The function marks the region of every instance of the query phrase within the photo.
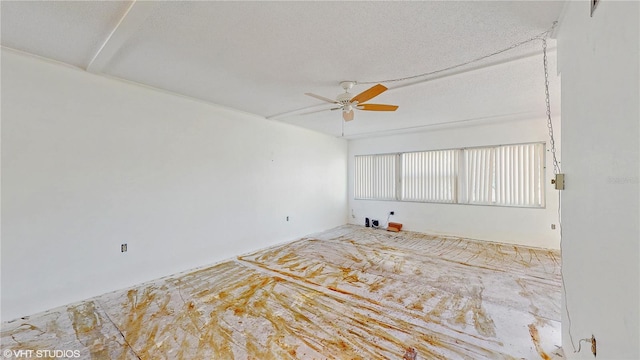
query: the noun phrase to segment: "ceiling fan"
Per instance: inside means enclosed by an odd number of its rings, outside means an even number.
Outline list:
[[[324,101],[330,103],[340,105],[337,107],[329,110],[337,110],[341,108],[344,121],[350,121],[354,119],[354,109],[369,111],[395,111],[398,107],[397,105],[377,104],[365,104],[365,102],[377,96],[388,89],[384,85],[378,84],[352,97],[352,94],[348,91],[357,83],[353,81],[344,81],[339,84],[345,91],[345,93],[338,95],[335,100],[311,93],[306,93],[304,94]]]

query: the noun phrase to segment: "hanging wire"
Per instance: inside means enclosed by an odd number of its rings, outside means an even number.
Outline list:
[[[591,344],[591,350],[595,358],[596,354],[596,340],[593,334],[591,338],[588,338],[580,339],[579,342],[578,350],[573,352],[580,352],[581,350],[581,346],[583,342]]]
[[[548,65],[547,52],[547,43],[546,38],[542,38],[543,54],[543,59],[545,82],[545,99],[546,105],[547,125],[549,132],[551,151],[553,159],[554,174],[558,174],[561,172],[559,163],[556,156],[555,140],[554,137],[553,126],[551,116],[549,85]]]
[[[552,155],[553,169],[554,174],[556,175],[561,173],[560,164],[557,159],[553,126],[551,115],[549,84],[548,57],[547,56],[547,36],[557,24],[555,21],[553,26],[542,39],[544,75],[545,97],[547,121],[547,125],[549,134],[549,138],[550,150]],[[581,351],[581,346],[583,342],[588,342],[593,344],[593,338],[580,339],[578,345],[579,345],[577,349],[576,348],[571,330],[571,317],[569,312],[566,288],[565,279],[562,267],[561,268],[561,274],[562,288],[564,296],[564,305],[567,316],[568,327],[568,333],[571,345],[575,354]],[[562,193],[559,189],[558,194],[558,217],[560,241],[560,248],[562,252],[562,218],[561,213]]]
[[[560,173],[560,165],[557,159],[556,153],[555,142],[552,119],[551,114],[548,71],[547,44],[546,38],[542,38],[543,56],[544,78],[547,122],[549,137],[550,150],[552,155],[553,169],[554,174],[556,175]],[[571,331],[571,319],[568,305],[566,287],[563,271],[561,266],[561,274],[562,288],[564,296],[564,305],[567,316],[568,324],[568,333],[571,344],[575,353],[580,351],[580,345],[577,351],[575,345]],[[562,194],[560,190],[558,190],[558,219],[560,242],[560,248],[562,252],[562,219],[561,212]]]
[[[550,151],[552,155],[553,173],[556,175],[561,173],[560,165],[557,159],[554,132],[551,114],[549,83],[548,56],[547,55],[547,36],[556,25],[556,21],[551,29],[546,36],[542,38],[543,57],[544,79],[545,100],[546,108],[547,124],[549,137]],[[565,278],[562,267],[560,268],[561,276],[562,288],[564,296],[564,305],[567,316],[568,324],[568,331],[569,337],[574,353],[581,351],[581,342],[586,339],[580,339],[578,350],[576,349],[571,330],[571,318],[568,306]],[[561,212],[562,194],[560,190],[558,190],[558,211],[557,209],[561,252],[562,250],[562,219]]]
[[[483,56],[478,57],[468,61],[437,70],[416,75],[399,78],[374,81],[354,81],[355,84],[364,84],[362,85],[405,81],[429,76],[459,68],[509,51],[537,40],[543,40],[543,46],[545,73],[545,87],[547,111],[548,125],[550,138],[551,150],[553,155],[554,173],[557,174],[561,171],[556,158],[555,149],[555,141],[553,135],[553,129],[551,119],[549,96],[549,87],[547,65],[547,57],[546,50],[547,48],[546,39],[555,28],[558,22],[554,21],[551,27],[545,31],[527,39],[514,44],[508,47]],[[342,121],[342,128],[341,137],[344,137],[344,121]]]
[[[428,76],[451,70],[471,64],[500,54],[529,43],[541,39],[545,39],[553,31],[557,24],[556,20],[549,29],[530,38],[519,42],[508,47],[483,56],[461,63],[437,70],[416,75],[393,79],[374,81],[358,81],[357,84],[371,84],[395,82],[404,81]]]

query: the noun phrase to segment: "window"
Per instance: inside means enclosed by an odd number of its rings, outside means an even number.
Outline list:
[[[496,149],[494,202],[500,205],[523,206],[544,206],[543,186],[544,180],[544,144],[537,143],[535,144],[529,144],[501,146]]]
[[[396,192],[397,154],[386,154],[384,155],[368,155],[355,157],[355,199],[361,199],[392,200],[396,200]]]
[[[435,202],[453,203],[456,202],[456,190],[458,162],[458,150],[443,150],[439,151],[430,151],[405,153],[401,154],[401,200],[408,201]]]
[[[527,144],[506,145],[460,149],[355,156],[354,194],[356,199],[408,201],[530,207],[544,207],[544,157],[545,143],[532,143]]]
[[[495,148],[475,148],[464,150],[465,171],[466,179],[466,190],[464,194],[466,199],[465,203],[476,204],[489,204],[493,203],[495,172],[494,162],[495,158]]]
[[[469,149],[464,149],[466,203],[476,204],[535,207],[543,206],[544,143],[534,143]]]

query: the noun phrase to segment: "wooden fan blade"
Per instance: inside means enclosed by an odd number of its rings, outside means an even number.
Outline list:
[[[359,109],[359,110],[372,111],[393,111],[397,110],[398,106],[397,105],[377,104],[363,104],[355,106]]]
[[[326,102],[332,103],[339,104],[337,101],[330,99],[327,98],[322,96],[311,93],[305,93],[305,95],[316,98],[317,99],[322,100]]]
[[[343,112],[343,119],[346,121],[350,121],[354,119],[354,111],[352,110],[348,112]]]
[[[377,96],[383,92],[387,90],[387,88],[380,84],[378,84],[362,92],[351,99],[351,102],[356,102],[360,104],[365,102]]]

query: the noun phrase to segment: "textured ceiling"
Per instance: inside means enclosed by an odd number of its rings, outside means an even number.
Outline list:
[[[300,116],[293,111],[303,112],[332,107],[304,94],[310,92],[333,98],[341,92],[338,81],[374,82],[424,73],[444,68],[500,50],[547,30],[559,16],[563,3],[547,1],[437,2],[42,2],[18,2],[2,1],[2,45],[71,64],[92,71],[148,85],[274,119],[337,135],[342,131],[341,113],[328,111]],[[445,122],[461,123],[481,119],[545,116],[541,45],[535,42],[450,73],[438,79],[423,78],[410,81],[383,83],[391,89],[373,101],[400,105],[395,113],[356,112],[356,120],[345,125],[346,135],[375,134],[384,131],[414,130]],[[554,75],[551,80],[554,104],[559,102],[559,83]],[[360,84],[351,91],[355,94],[371,86]],[[552,76],[556,73],[553,60]]]
[[[113,29],[118,23],[131,2],[105,1],[92,2],[88,1],[69,2],[57,1],[4,1],[0,3],[1,17],[1,23],[2,45],[84,68],[89,62]]]

